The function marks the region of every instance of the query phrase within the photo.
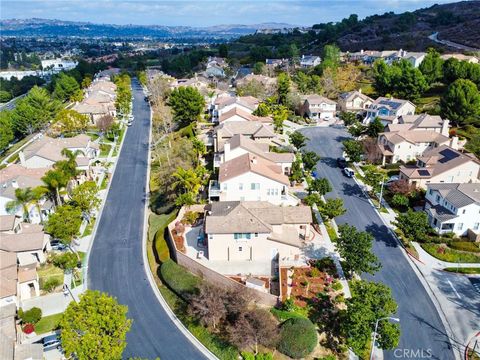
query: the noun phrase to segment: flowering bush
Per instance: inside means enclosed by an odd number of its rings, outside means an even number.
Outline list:
[[[26,324],[23,328],[23,332],[26,334],[30,334],[34,332],[35,330],[35,326],[32,324]]]

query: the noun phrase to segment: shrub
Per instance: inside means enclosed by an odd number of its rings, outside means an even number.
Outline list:
[[[185,299],[191,294],[196,292],[201,281],[201,279],[188,271],[184,268],[173,261],[174,260],[169,259],[161,265],[161,274],[164,281],[170,288],[180,296]]]
[[[309,274],[311,276],[309,277],[315,278],[320,276],[321,274],[320,270],[318,268],[314,267],[310,270]]]
[[[42,287],[43,287],[44,290],[48,292],[52,292],[56,287],[60,285],[60,280],[57,278],[52,277],[44,282]]]
[[[30,334],[34,332],[35,331],[35,327],[34,324],[26,324],[23,328],[23,332],[26,334]]]
[[[303,318],[293,318],[284,322],[281,327],[281,338],[277,349],[284,354],[296,359],[305,357],[313,351],[316,346],[318,341],[317,336],[317,332],[313,323],[309,319]]]
[[[192,225],[196,223],[197,219],[198,219],[200,214],[197,212],[190,211],[186,212],[183,219],[185,223]]]
[[[242,351],[241,354],[243,360],[272,360],[273,358],[273,354],[271,353],[259,353],[255,355],[255,354],[246,351]]]
[[[53,264],[58,267],[65,270],[66,269],[73,269],[77,266],[78,260],[77,256],[73,253],[71,252],[67,252],[60,255],[55,256],[53,259]]]
[[[476,244],[472,242],[464,241],[451,241],[449,245],[450,248],[463,251],[474,252],[480,252],[480,247]]]
[[[332,289],[335,291],[343,290],[342,289],[343,287],[341,283],[337,280],[335,280],[332,285]]]
[[[21,308],[18,312],[18,316],[22,321],[22,323],[29,324],[36,324],[42,317],[42,311],[39,307],[34,307],[24,312]]]
[[[392,203],[393,205],[398,207],[402,206],[407,207],[409,204],[409,199],[404,195],[397,193],[392,198]]]

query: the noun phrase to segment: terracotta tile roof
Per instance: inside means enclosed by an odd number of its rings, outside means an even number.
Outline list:
[[[0,238],[0,249],[5,251],[14,252],[35,251],[43,249],[45,242],[45,234],[42,232],[23,232],[16,234],[3,234]]]
[[[24,269],[19,269],[18,274],[18,282],[21,283],[37,280],[38,278],[37,272],[35,268],[26,268]]]
[[[226,162],[225,162],[220,165],[219,176],[219,182],[221,183],[246,173],[251,172],[288,186],[289,182],[288,176],[284,175],[280,166],[270,161],[261,158],[252,154],[248,153]]]
[[[276,136],[273,129],[270,125],[257,121],[236,121],[234,122],[225,122],[217,126],[215,129],[217,133],[217,136],[224,138],[225,137],[229,138],[237,134],[261,138],[259,137],[263,137],[272,138]]]
[[[16,295],[17,291],[17,258],[15,253],[0,250],[0,298]]]
[[[18,164],[12,164],[0,170],[0,183],[6,182],[12,179],[14,179],[21,175],[27,177],[35,179],[40,180],[50,168],[33,168],[35,169],[26,168]]]
[[[413,131],[402,131],[386,132],[378,134],[385,137],[386,139],[394,144],[398,144],[405,141],[413,144],[420,143],[433,142],[439,144],[441,144],[449,141],[449,138],[434,131],[430,130],[423,130]]]
[[[247,121],[259,121],[265,123],[272,123],[273,119],[269,117],[261,117],[253,115],[237,107],[234,107],[234,108],[222,114],[219,118],[219,122],[223,122],[227,120],[236,115],[246,120]]]
[[[243,135],[237,134],[232,137],[229,142],[230,144],[230,149],[233,150],[237,148],[241,148],[247,151],[264,159],[271,161],[275,163],[291,163],[294,161],[295,157],[293,153],[277,153],[269,152],[269,145],[264,143],[259,143]]]

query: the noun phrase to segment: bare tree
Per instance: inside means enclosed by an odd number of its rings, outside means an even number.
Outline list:
[[[256,355],[258,352],[258,345],[260,344],[269,347],[275,347],[279,338],[279,331],[277,322],[270,313],[263,309],[256,308],[242,314],[233,324],[228,327],[229,340],[240,348],[253,347]]]
[[[363,139],[362,143],[367,162],[374,164],[379,162],[381,158],[381,153],[379,148],[377,144],[377,140],[374,138],[370,137]]]
[[[103,116],[97,120],[96,125],[99,130],[103,132],[107,132],[112,126],[114,122],[114,117],[108,114]]]
[[[222,290],[205,282],[203,282],[199,289],[199,293],[191,297],[189,305],[189,313],[200,321],[202,325],[213,328],[215,330],[220,322],[227,316],[227,312],[222,294],[225,294]]]
[[[150,99],[154,106],[164,102],[168,95],[170,91],[169,84],[168,80],[164,77],[156,77],[148,81],[147,86],[150,93]]]
[[[395,181],[388,185],[390,191],[396,194],[399,194],[407,196],[411,195],[411,193],[416,189],[413,185],[408,183],[408,181],[404,179],[400,179],[400,180]]]

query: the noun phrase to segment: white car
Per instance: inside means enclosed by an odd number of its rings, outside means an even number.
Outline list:
[[[350,178],[353,178],[355,173],[354,172],[352,169],[347,167],[348,168],[344,168],[343,171],[344,175]]]

